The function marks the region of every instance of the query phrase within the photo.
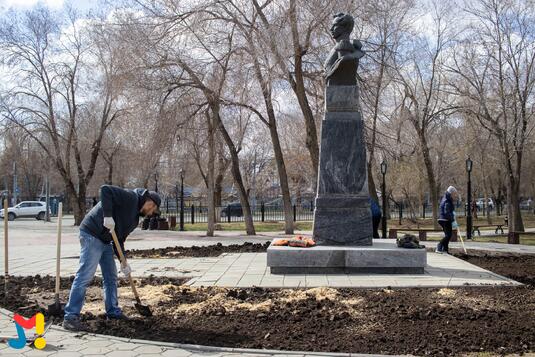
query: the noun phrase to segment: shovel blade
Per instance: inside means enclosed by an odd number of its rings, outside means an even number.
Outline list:
[[[135,307],[139,313],[143,316],[149,317],[152,316],[152,313],[149,307],[148,306],[137,303],[135,303]]]
[[[64,316],[64,304],[62,304],[58,301],[56,301],[56,302],[48,306],[48,314],[51,316],[60,317]]]

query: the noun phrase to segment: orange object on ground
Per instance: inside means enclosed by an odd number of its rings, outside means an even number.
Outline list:
[[[277,246],[287,246],[289,242],[287,239],[275,239],[272,243],[272,245]]]
[[[315,241],[312,238],[303,236],[296,236],[288,241],[288,245],[294,247],[311,247],[316,245]]]

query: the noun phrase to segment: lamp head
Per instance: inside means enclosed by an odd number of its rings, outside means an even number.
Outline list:
[[[470,158],[469,156],[466,160],[466,168],[467,172],[471,172],[472,170],[473,162]]]

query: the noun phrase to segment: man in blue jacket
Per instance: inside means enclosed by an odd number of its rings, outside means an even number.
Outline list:
[[[449,186],[441,200],[440,205],[440,213],[438,221],[442,228],[444,233],[444,238],[437,244],[436,253],[449,253],[449,242],[452,236],[452,232],[453,228],[457,228],[457,225],[454,211],[455,207],[454,202],[456,202],[458,198],[458,193],[455,187]]]
[[[68,330],[77,331],[81,329],[79,317],[85,298],[86,289],[93,279],[98,265],[100,265],[103,281],[106,314],[109,319],[126,319],[118,305],[117,292],[117,271],[113,255],[115,249],[110,231],[115,230],[122,249],[124,250],[124,243],[128,235],[138,226],[140,217],[150,216],[156,213],[161,202],[159,195],[155,192],[139,188],[131,190],[109,185],[103,185],[100,189],[100,201],[87,213],[80,226],[80,242],[81,246],[80,259],[80,265],[72,285],[68,302],[65,308],[63,327]],[[129,264],[121,266],[121,272],[126,275],[132,273]]]

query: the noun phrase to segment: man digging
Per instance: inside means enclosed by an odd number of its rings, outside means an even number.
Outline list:
[[[107,319],[126,319],[118,305],[117,290],[117,272],[113,254],[115,249],[110,231],[115,230],[122,249],[127,236],[138,226],[140,217],[150,216],[156,213],[161,202],[158,193],[140,188],[130,190],[104,184],[100,189],[100,201],[85,216],[80,226],[80,233],[79,237],[81,246],[80,259],[80,265],[71,288],[68,302],[65,307],[63,326],[66,330],[77,331],[81,329],[79,317],[85,298],[86,289],[93,279],[98,265],[100,264],[103,281],[105,307]],[[121,272],[127,276],[131,273],[129,264],[121,265]]]

